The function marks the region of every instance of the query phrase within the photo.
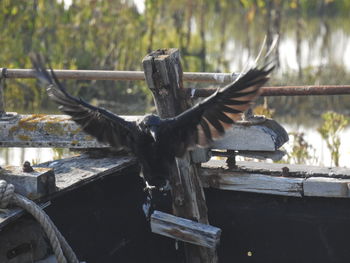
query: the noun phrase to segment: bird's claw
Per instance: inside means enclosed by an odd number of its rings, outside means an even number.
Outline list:
[[[145,193],[147,190],[148,192],[153,190],[157,188],[155,187],[157,186],[149,185],[147,181],[146,182],[145,181],[146,185],[144,189]]]

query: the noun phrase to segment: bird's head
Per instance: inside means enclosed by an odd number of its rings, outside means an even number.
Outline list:
[[[161,123],[161,119],[156,115],[152,114],[148,115],[146,115],[143,119],[140,124],[141,129],[151,136],[155,142],[157,142],[159,129]]]

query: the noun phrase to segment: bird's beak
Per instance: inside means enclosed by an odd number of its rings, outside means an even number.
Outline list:
[[[152,136],[152,137],[156,143],[157,141],[157,128],[155,127],[150,127],[150,132]]]

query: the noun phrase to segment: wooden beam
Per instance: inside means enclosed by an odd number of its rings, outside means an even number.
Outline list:
[[[298,164],[274,163],[259,162],[243,161],[237,161],[237,169],[232,169],[232,171],[244,172],[249,173],[256,173],[268,175],[273,175],[280,176],[284,174],[289,177],[297,177],[301,178],[316,177],[337,178],[346,179],[350,179],[350,168],[338,167],[327,167]],[[209,168],[219,168],[226,167],[225,161],[219,160],[214,160],[202,165],[205,167]]]
[[[256,174],[240,172],[234,172],[229,170],[223,169],[214,169],[202,168],[200,172],[202,180],[204,187],[209,187],[224,190],[229,190],[247,192],[251,192],[267,194],[289,196],[302,197],[303,193],[303,178],[291,178],[279,176],[280,177],[260,174]]]
[[[33,114],[29,115],[18,115],[11,119],[0,121],[0,147],[47,147],[78,148],[107,148],[109,145],[97,142],[93,137],[88,135],[82,131],[80,127],[66,115],[56,115]],[[262,123],[253,125],[249,125],[245,122],[239,122],[233,126],[232,130],[228,132],[224,138],[213,144],[212,148],[217,149],[224,149],[242,151],[274,151],[288,140],[288,136],[284,129],[278,123],[273,120],[268,119]],[[208,152],[202,149],[195,154],[192,159],[198,159],[196,162],[203,162],[208,161]],[[140,116],[121,116],[130,121],[136,121]]]
[[[281,147],[283,144],[289,140],[288,134],[284,128],[279,124],[275,121],[271,119],[267,119],[258,124],[251,124],[248,122],[243,121],[236,124],[227,132],[223,138],[214,142],[211,148],[216,149],[227,149],[231,150],[252,151],[274,151]]]
[[[87,153],[80,155],[44,163],[35,166],[34,169],[41,168],[49,168],[54,169],[56,177],[56,183],[57,191],[46,198],[51,198],[54,196],[60,195],[74,189],[91,182],[109,175],[117,173],[127,168],[138,167],[136,158],[131,156],[127,156],[105,157],[102,152],[99,157]]]
[[[306,196],[330,197],[350,198],[349,185],[350,187],[350,179],[325,178],[323,177],[313,177],[305,179],[303,184],[304,194]]]
[[[152,92],[159,116],[162,118],[172,117],[177,115],[190,107],[190,103],[186,98],[183,88],[182,76],[183,74],[180,59],[180,55],[178,49],[171,49],[167,50],[158,50],[147,55],[143,60],[143,66],[148,87]],[[172,164],[172,168],[169,176],[170,180],[174,214],[180,217],[186,218],[197,221],[201,223],[208,224],[207,209],[204,194],[198,174],[197,165],[192,163],[190,154],[188,152],[182,159],[178,159]],[[215,250],[197,246],[190,246],[185,243],[186,262],[217,262],[217,258]]]
[[[237,167],[233,169],[229,169],[223,161],[215,161],[211,160],[210,162],[203,164],[200,173],[204,187],[209,187],[226,190],[261,193],[266,194],[300,197],[309,196],[317,197],[340,198],[350,198],[350,169],[338,167],[333,168],[299,165],[253,162],[237,162]]]
[[[151,228],[152,232],[158,234],[169,237],[174,239],[193,244],[214,249],[216,248],[220,241],[221,229],[216,227],[205,224],[200,223],[190,220],[174,216],[170,214],[164,213],[160,211],[154,211],[151,217]]]
[[[66,115],[30,114],[32,115],[18,115],[12,119],[4,121],[0,121],[0,147],[47,147],[70,148],[107,148],[109,145],[97,142],[93,137],[83,132],[79,126]],[[128,120],[136,120],[138,116],[122,116]]]
[[[0,168],[0,179],[4,180],[14,185],[16,192],[32,200],[36,199],[41,198],[52,193],[56,190],[55,179],[55,174],[51,168],[34,168],[34,172],[23,172],[22,167],[12,166],[4,166]]]

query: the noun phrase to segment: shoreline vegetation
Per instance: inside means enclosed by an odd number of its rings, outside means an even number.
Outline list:
[[[279,85],[345,85],[350,83],[350,62],[345,58],[350,57],[350,22],[348,15],[350,8],[350,0],[284,0],[243,0],[239,1],[221,0],[216,1],[202,0],[166,0],[146,1],[143,11],[132,0],[102,1],[85,1],[73,0],[71,5],[65,5],[64,1],[48,0],[33,0],[29,1],[7,0],[0,4],[0,44],[2,48],[0,55],[1,67],[14,68],[32,68],[28,54],[33,51],[38,52],[49,58],[53,68],[62,69],[141,70],[141,61],[148,52],[160,48],[179,47],[184,71],[203,72],[238,72],[254,59],[265,35],[270,42],[274,34],[279,34],[280,38],[277,56],[279,67],[269,83],[270,86]],[[122,115],[138,115],[154,110],[152,97],[143,81],[93,81],[71,80],[65,81],[70,93],[79,96],[96,105],[103,106]],[[264,102],[262,98],[257,102],[274,111],[274,117],[278,122],[305,127],[313,127],[316,131],[323,123],[322,115],[329,111],[333,111],[347,118],[350,113],[350,96],[297,96],[295,97],[270,97]],[[5,96],[6,110],[21,113],[58,113],[56,106],[47,97],[46,91],[40,88],[35,80],[6,79],[5,84]],[[187,86],[205,87],[204,84],[192,83]],[[297,131],[290,131],[294,137]]]

